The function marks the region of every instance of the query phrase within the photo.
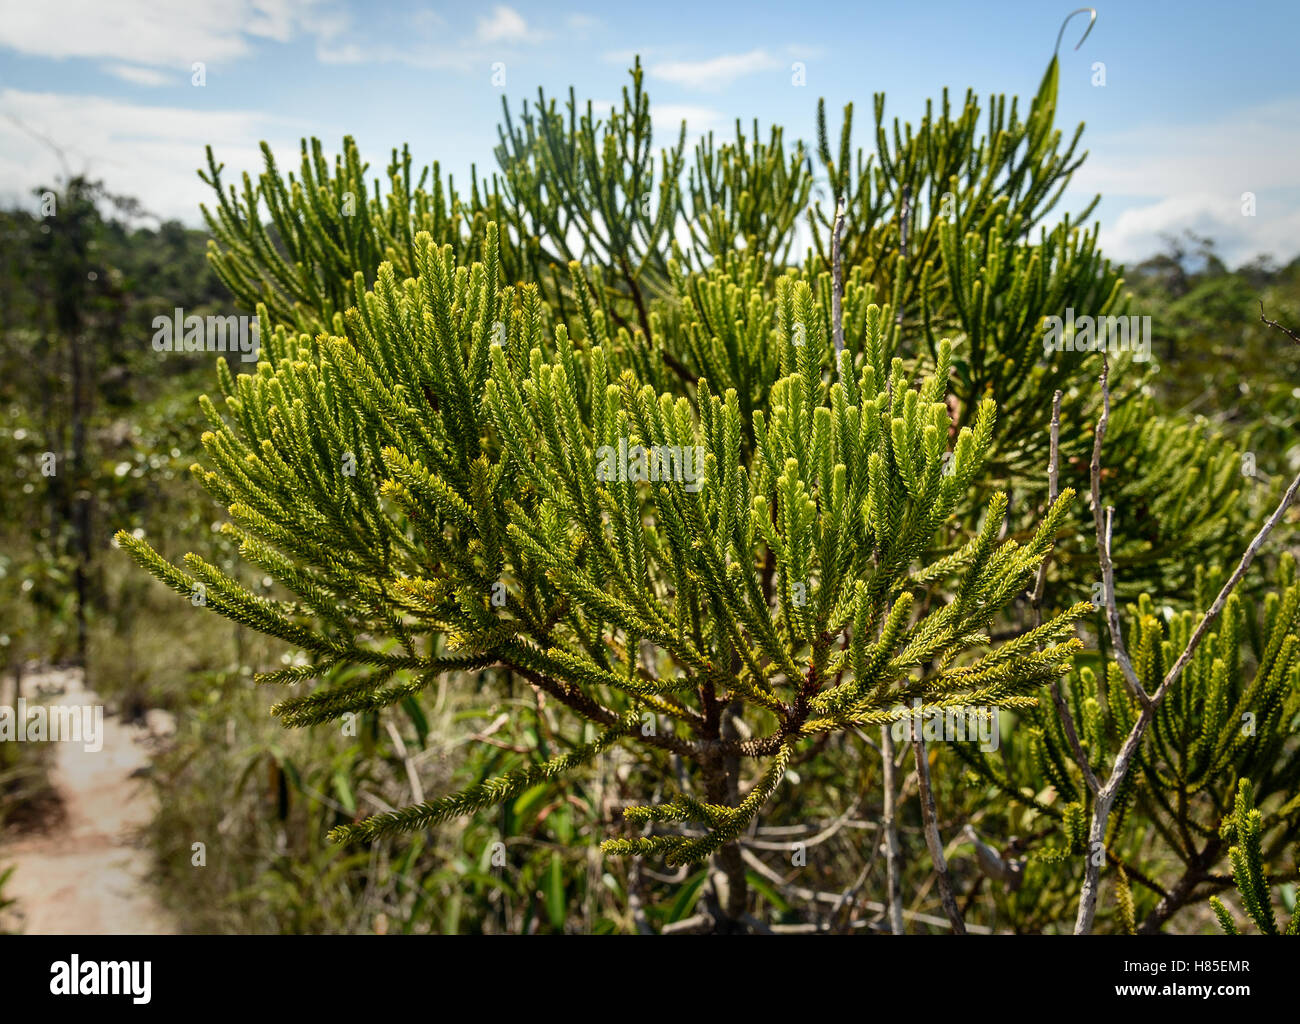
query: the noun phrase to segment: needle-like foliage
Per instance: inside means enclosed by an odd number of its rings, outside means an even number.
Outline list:
[[[820,110],[818,145],[788,144],[781,128],[700,140],[689,166],[685,127],[657,149],[639,61],[620,103],[608,110],[546,98],[504,115],[494,174],[459,192],[436,164],[417,175],[404,148],[375,182],[350,139],[331,166],[318,142],[304,143],[299,170],[283,176],[266,148],[264,174],[230,187],[209,153],[211,261],[238,301],[259,313],[263,349],[255,370],[236,376],[223,361],[196,477],[223,508],[244,560],[280,586],[268,597],[197,554],[173,566],[143,540],[122,532],[118,543],[185,599],[285,642],[293,657],[258,679],[285,691],[272,710],[289,726],[313,726],[414,701],[434,680],[486,689],[520,678],[572,717],[559,743],[455,792],[338,827],[338,840],[371,840],[468,815],[614,755],[638,760],[634,801],[608,830],[607,854],[660,856],[673,864],[716,858],[740,892],[727,914],[743,916],[745,875],[736,844],[768,809],[791,805],[792,764],[863,736],[912,713],[967,712],[1020,724],[995,758],[955,745],[992,789],[1050,819],[1055,843],[1028,864],[1021,899],[1056,885],[1050,873],[1085,842],[1089,797],[1047,694],[1071,670],[1097,572],[1086,511],[1070,504],[1088,469],[1100,352],[1046,344],[1048,318],[1127,314],[1123,281],[1079,216],[1047,221],[1082,157],[1055,126],[1059,68],[1054,58],[1023,119],[1014,100],[928,106],[919,127],[886,123],[877,97],[874,156],[854,152],[849,108],[835,154]],[[1147,820],[1193,875],[1183,896],[1201,898],[1228,800],[1221,779],[1248,777],[1265,797],[1295,783],[1295,750],[1280,739],[1294,714],[1296,583],[1288,576],[1259,617],[1234,598],[1139,751],[1105,853],[1125,870],[1121,906],[1126,927],[1162,915],[1129,837]],[[1114,407],[1107,439],[1107,496],[1117,507],[1113,551],[1124,597],[1164,601],[1192,584],[1195,566],[1224,563],[1255,514],[1232,448],[1196,421],[1157,415],[1141,388],[1154,364],[1113,352]],[[1062,691],[1099,772],[1137,711],[1115,674],[1080,666]],[[1141,599],[1130,641],[1143,681],[1155,679],[1192,624]],[[1044,501],[1049,411],[1058,392],[1061,492]],[[1027,615],[1026,593],[1059,534],[1046,617]],[[812,152],[836,202],[818,204]],[[1258,714],[1255,735],[1234,735],[1243,708]],[[806,211],[813,245],[796,252],[800,218]]]
[[[496,228],[489,224],[482,262],[465,267],[427,235],[417,236],[416,277],[400,281],[388,263],[346,318],[346,333],[311,337],[277,329],[255,374],[222,378],[226,407],[205,403],[213,429],[203,439],[210,465],[195,472],[228,513],[243,555],[294,594],[292,602],[261,598],[198,555],[173,568],[128,533],[118,536],[144,566],[187,598],[200,589],[209,608],[303,650],[306,663],[262,677],[265,682],[316,687],[284,698],[273,709],[289,724],[307,725],[392,705],[447,672],[507,666],[599,729],[598,737],[551,761],[439,801],[383,815],[340,830],[340,837],[363,838],[419,827],[506,797],[623,741],[672,751],[699,766],[701,789],[627,811],[628,822],[690,822],[705,833],[611,841],[613,853],[665,851],[672,860],[698,860],[736,836],[775,788],[795,747],[818,734],[891,720],[898,704],[919,698],[925,706],[1024,706],[1038,686],[1065,671],[1078,642],[1069,636],[1082,605],[1003,645],[989,647],[989,624],[1030,582],[1070,504],[1065,492],[1025,543],[997,539],[1007,504],[994,496],[977,531],[956,551],[937,560],[926,553],[981,471],[994,427],[994,403],[985,402],[974,425],[955,432],[943,397],[950,348],[941,345],[938,373],[915,383],[886,354],[887,332],[879,307],[867,307],[863,335],[828,377],[816,359],[824,326],[807,283],[783,278],[769,340],[780,352],[768,406],[743,422],[735,390],[716,394],[702,377],[692,397],[658,392],[609,355],[604,323],[590,311],[577,340],[562,323],[548,330],[535,287],[501,288]],[[762,769],[744,799],[727,806],[718,782],[726,755],[756,761]],[[369,674],[332,687],[331,671],[360,664]],[[723,717],[745,721],[749,739],[724,739]]]

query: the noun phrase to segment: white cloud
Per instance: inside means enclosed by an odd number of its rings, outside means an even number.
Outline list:
[[[659,63],[650,67],[649,72],[653,77],[691,88],[714,90],[726,87],[740,77],[764,71],[769,71],[784,67],[783,62],[761,49],[756,49],[744,54],[726,55],[700,61],[680,61]]]
[[[568,32],[583,36],[602,25],[601,20],[597,17],[582,13],[574,13],[566,16],[565,23]]]
[[[1123,133],[1090,134],[1086,140],[1092,155],[1076,175],[1073,183],[1091,191],[1101,191],[1103,195],[1160,196],[1196,190],[1241,192],[1296,184],[1295,169],[1300,153],[1300,96],[1275,101],[1206,122],[1147,124]]]
[[[463,47],[407,39],[397,44],[385,40],[363,41],[348,33],[337,36],[321,36],[317,43],[317,58],[324,64],[350,65],[396,63],[423,69],[450,69],[462,72],[478,70],[487,75],[487,58],[483,53]]]
[[[133,65],[113,63],[102,66],[104,71],[132,84],[154,87],[166,85],[172,82],[171,76],[155,69]]]
[[[550,38],[551,33],[532,27],[513,9],[498,4],[490,16],[479,18],[475,33],[459,38],[454,37],[445,20],[433,10],[398,15],[381,9],[357,23],[344,11],[333,11],[313,19],[312,30],[316,37],[316,54],[321,62],[331,64],[399,63],[422,69],[451,69],[462,73],[481,72],[486,74],[491,62],[500,58],[502,46],[537,43]]]
[[[703,135],[710,131],[717,131],[728,124],[726,116],[717,110],[703,106],[672,104],[652,104],[651,111],[654,121],[656,138],[662,138],[665,144],[671,139],[675,141],[683,119],[687,122],[688,139]]]
[[[285,43],[305,24],[320,0],[206,0],[201,4],[178,4],[164,0],[116,0],[111,5],[98,0],[47,0],[41,3],[9,4],[0,20],[0,45],[28,55],[56,58],[106,58],[153,67],[188,67],[194,61],[216,62],[244,57],[252,51],[252,40],[267,39]]]
[[[1104,227],[1101,238],[1102,250],[1110,258],[1128,263],[1136,262],[1163,250],[1168,236],[1180,236],[1186,231],[1213,238],[1219,253],[1231,267],[1238,265],[1266,253],[1284,264],[1300,252],[1300,203],[1271,201],[1265,196],[1259,196],[1256,216],[1243,216],[1239,197],[1205,193],[1186,193],[1125,210]]]
[[[522,15],[512,8],[504,5],[495,5],[490,16],[478,19],[476,36],[480,43],[523,43],[536,42],[546,37],[547,34],[530,28]]]
[[[1201,123],[1143,125],[1128,132],[1092,135],[1087,140],[1091,155],[1072,180],[1071,193],[1075,196],[1100,192],[1107,201],[1120,200],[1125,208],[1115,217],[1105,217],[1101,245],[1109,257],[1129,261],[1144,258],[1163,248],[1161,234],[1181,234],[1187,229],[1213,237],[1230,266],[1267,251],[1284,262],[1300,252],[1300,190],[1294,169],[1300,165],[1300,97],[1284,98]],[[1246,192],[1256,194],[1256,216],[1242,216],[1242,196]]]
[[[103,180],[109,191],[138,197],[145,209],[165,219],[176,218],[195,225],[199,220],[198,203],[211,201],[210,191],[198,178],[195,170],[205,166],[204,146],[210,142],[218,159],[226,163],[226,179],[235,181],[242,170],[259,171],[263,162],[257,144],[266,138],[284,167],[294,165],[299,135],[311,132],[308,126],[256,113],[233,111],[202,111],[173,107],[136,104],[94,96],[27,92],[8,89],[0,91],[0,182],[0,202],[29,204],[32,188],[51,184],[65,173],[58,157],[42,138],[62,148],[70,171]]]
[[[476,30],[458,38],[450,32],[443,16],[431,9],[399,12],[378,6],[357,17],[342,0],[205,0],[204,4],[182,5],[170,0],[117,0],[110,5],[98,0],[48,0],[8,8],[0,22],[0,47],[39,57],[112,60],[108,71],[137,84],[162,84],[146,80],[143,68],[189,69],[194,60],[212,65],[254,56],[258,42],[288,43],[301,37],[314,42],[317,60],[325,64],[399,63],[420,68],[476,69],[495,57],[483,47],[543,42],[554,34],[529,24],[516,9],[499,4],[477,22]],[[589,16],[575,13],[564,20],[570,33],[581,36],[599,22]]]

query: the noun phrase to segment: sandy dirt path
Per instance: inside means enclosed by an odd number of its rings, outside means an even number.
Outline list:
[[[18,865],[6,888],[6,895],[17,900],[21,931],[28,934],[173,934],[176,928],[154,898],[148,877],[150,866],[149,854],[139,846],[134,833],[154,815],[154,804],[148,781],[132,773],[148,765],[149,732],[144,727],[124,724],[119,715],[103,717],[103,749],[89,753],[81,742],[54,742],[52,783],[61,795],[66,813],[62,823],[47,833],[25,835],[0,849],[0,866]],[[52,669],[25,677],[22,691],[29,705],[95,705],[103,702],[84,687],[80,670]]]

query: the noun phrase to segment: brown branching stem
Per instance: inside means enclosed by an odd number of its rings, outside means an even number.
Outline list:
[[[837,198],[836,211],[831,237],[832,257],[832,323],[835,355],[837,360],[844,347],[843,316],[842,312],[843,296],[843,277],[841,241],[845,218],[845,196],[841,195]]]
[[[927,747],[919,729],[913,727],[912,742],[917,774],[924,835],[934,868],[942,906],[952,926],[954,934],[966,935],[966,927],[959,907],[956,900],[939,830],[935,802],[931,786]]]
[[[1184,649],[1169,670],[1154,693],[1148,697],[1134,676],[1129,683],[1142,698],[1142,711],[1120,749],[1107,781],[1096,794],[1089,834],[1089,847],[1074,934],[1090,934],[1094,922],[1101,865],[1094,852],[1106,849],[1106,834],[1113,805],[1135,754],[1162,703],[1194,654],[1205,634],[1221,612],[1228,598],[1244,576],[1255,556],[1290,506],[1300,485],[1300,475],[1297,475],[1273,512],[1247,547],[1237,567],[1197,625]],[[1109,548],[1114,509],[1107,508],[1103,528],[1100,500],[1100,462],[1101,444],[1109,409],[1108,369],[1104,361],[1100,380],[1103,394],[1103,413],[1098,425],[1092,463],[1092,495],[1109,622],[1117,659],[1128,676],[1133,670],[1124,651],[1121,628],[1115,603]]]
[[[1266,325],[1272,328],[1279,330],[1288,336],[1295,344],[1300,344],[1300,334],[1295,331],[1276,321],[1268,319],[1265,315],[1263,303],[1261,299],[1260,304],[1260,319]]]
[[[908,256],[909,230],[911,210],[911,187],[910,183],[903,186],[900,216],[900,223],[899,258],[898,275],[904,282],[906,279],[906,267]],[[904,317],[903,303],[901,299],[902,291],[900,287],[898,308],[895,312],[895,323],[901,329]]]
[[[1115,597],[1113,564],[1111,557],[1110,532],[1111,510],[1103,517],[1100,493],[1101,467],[1101,454],[1110,414],[1109,364],[1104,353],[1100,382],[1103,399],[1103,409],[1096,428],[1090,469],[1091,495],[1099,562],[1102,575],[1103,595],[1106,621],[1116,659],[1127,684],[1144,708],[1149,707],[1150,699],[1134,671],[1123,639]]]
[[[1054,394],[1050,427],[1050,447],[1048,473],[1048,509],[1054,505],[1058,495],[1060,415],[1062,392],[1057,389]],[[1047,573],[1048,559],[1044,558],[1040,564],[1031,600],[1033,611],[1035,628],[1041,625],[1041,611]]]
[[[1091,792],[1096,793],[1100,785],[1082,748],[1073,718],[1065,701],[1059,679],[1052,681],[1051,690],[1054,707],[1060,720],[1075,759]],[[1059,445],[1062,392],[1058,389],[1054,394],[1050,427],[1050,439],[1048,477],[1048,508],[1054,505],[1058,495],[1059,475]],[[1033,626],[1038,629],[1042,620],[1042,604],[1049,558],[1045,557],[1040,565],[1031,601],[1033,612]]]
[[[888,891],[887,904],[891,933],[900,935],[905,933],[901,884],[901,852],[896,821],[896,804],[895,753],[890,727],[882,724],[880,749],[883,766],[883,783],[884,799],[881,823],[886,854],[887,886]]]

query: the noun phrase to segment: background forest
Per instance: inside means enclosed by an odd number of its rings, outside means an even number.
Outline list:
[[[180,930],[210,932],[604,932],[693,930],[718,910],[710,866],[608,856],[599,847],[652,780],[683,774],[671,754],[610,753],[462,818],[361,844],[331,842],[330,830],[557,756],[573,742],[565,710],[506,669],[453,673],[359,718],[358,729],[284,727],[253,677],[291,665],[289,645],[193,607],[138,570],[113,537],[132,530],[173,564],[192,549],[258,595],[283,597],[281,584],[241,559],[224,510],[191,480],[209,422],[198,396],[219,391],[211,355],[154,352],[147,327],[158,314],[251,312],[260,300],[273,323],[312,334],[376,284],[379,264],[428,229],[466,265],[481,257],[489,219],[502,225],[503,280],[534,283],[558,322],[590,341],[593,302],[613,328],[671,338],[663,364],[636,368],[656,383],[677,371],[736,389],[742,419],[768,404],[769,368],[717,323],[771,314],[764,286],[798,264],[811,301],[831,301],[831,246],[843,244],[847,349],[858,360],[870,301],[898,313],[892,352],[920,371],[947,370],[938,338],[952,337],[953,423],[970,424],[981,396],[999,401],[999,432],[969,516],[977,524],[994,488],[1011,493],[1004,534],[1030,533],[1046,506],[1052,391],[1061,390],[1061,484],[1081,493],[1062,525],[1046,579],[1048,613],[1100,600],[1087,468],[1100,401],[1097,354],[1042,355],[1040,321],[1078,295],[1081,310],[1150,316],[1152,362],[1117,362],[1104,482],[1116,507],[1116,587],[1137,675],[1152,688],[1183,640],[1300,465],[1300,346],[1260,318],[1300,325],[1300,261],[1224,266],[1211,239],[1185,235],[1137,266],[1113,267],[1039,189],[1038,178],[1068,178],[1073,150],[1038,142],[1044,99],[1024,123],[1035,185],[1021,190],[1012,159],[992,187],[964,181],[965,234],[943,228],[944,176],[883,120],[880,161],[872,171],[822,111],[816,143],[747,136],[661,157],[684,185],[666,188],[642,131],[640,81],[609,129],[540,107],[502,127],[499,176],[461,197],[396,153],[382,197],[346,142],[339,163],[305,147],[299,180],[320,188],[284,191],[277,168],[213,203],[210,232],[151,222],[138,203],[78,177],[49,183],[55,214],[0,213],[0,465],[9,476],[0,508],[0,665],[6,701],[50,666],[74,666],[125,722],[165,709],[177,724],[146,773],[158,810],[142,834],[156,866],[152,885]],[[1285,522],[1243,584],[1175,702],[1145,740],[1109,851],[1096,930],[1219,931],[1220,918],[1251,931],[1261,918],[1230,849],[1260,820],[1263,890],[1288,920],[1295,908],[1297,722],[1295,538]],[[740,840],[749,926],[759,930],[888,930],[882,820],[895,822],[907,930],[949,930],[923,824],[922,783],[910,757],[867,727],[824,735],[791,756],[789,778]],[[1002,709],[1000,750],[987,756],[963,744],[933,743],[925,760],[952,886],[970,931],[1068,932],[1084,871],[1088,802],[1043,678],[1037,705]],[[1063,687],[1097,769],[1128,721],[1102,615],[1087,610],[1075,627],[1084,644]],[[0,744],[0,836],[11,841],[58,818],[43,749]],[[623,221],[596,213],[601,170],[630,139],[657,201]],[[1227,718],[1247,690],[1268,709],[1256,747],[1201,751],[1187,739],[1188,720]],[[374,246],[325,247],[315,202],[357,189],[364,223],[385,225]],[[335,293],[309,296],[275,273],[277,257],[322,268]],[[1042,295],[997,263],[999,252],[1057,268]],[[988,632],[1017,636],[1040,610],[1020,595]],[[815,203],[810,250],[796,255],[794,226]],[[1237,778],[1251,782],[1262,819],[1239,801]],[[846,195],[847,227],[836,237],[834,193]],[[636,180],[616,179],[619,196],[640,195]],[[210,851],[201,871],[192,862],[195,840]],[[51,451],[60,470],[41,473]]]

